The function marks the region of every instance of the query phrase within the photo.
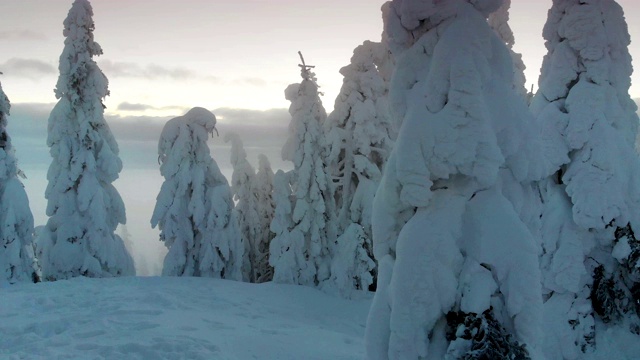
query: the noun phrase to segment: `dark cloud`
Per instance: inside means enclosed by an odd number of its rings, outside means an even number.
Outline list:
[[[227,166],[230,145],[224,142],[224,136],[229,133],[235,133],[240,136],[249,155],[249,160],[255,164],[259,153],[267,153],[275,169],[289,166],[280,160],[280,151],[287,137],[290,117],[286,109],[255,110],[226,108],[220,108],[213,111],[220,119],[217,126],[219,136],[214,136],[210,141],[213,156],[223,166]],[[157,143],[164,125],[172,116],[131,116],[106,114],[105,118],[120,146],[120,154],[127,167],[157,168]],[[16,103],[12,105],[8,129],[18,151],[19,160],[24,164],[46,166],[51,160],[46,142],[47,134],[47,126],[49,115],[55,104],[31,103]],[[187,111],[180,111],[181,115]]]
[[[13,58],[0,65],[0,69],[5,75],[10,76],[23,77],[36,80],[46,75],[56,75],[58,72],[54,66],[48,63],[34,59]]]
[[[273,146],[282,147],[287,134],[290,117],[286,109],[271,109],[262,111],[257,110],[226,108],[220,108],[212,111],[219,120],[217,127],[221,139],[214,138],[214,143],[222,142],[224,134],[232,132],[239,134],[246,146],[268,147]],[[137,141],[151,141],[155,143],[159,138],[164,124],[174,116],[139,116],[107,115],[106,118],[116,138]],[[141,108],[146,108],[146,105],[139,104]],[[180,115],[188,110],[184,109]]]
[[[164,78],[174,80],[192,80],[197,79],[206,82],[217,84],[229,84],[245,86],[264,87],[268,85],[267,81],[261,78],[255,77],[246,77],[234,79],[225,79],[215,76],[199,73],[187,68],[179,67],[166,67],[155,64],[142,65],[135,63],[111,61],[109,60],[100,60],[98,64],[107,77],[112,77],[148,79],[157,79]]]
[[[12,103],[8,123],[8,129],[11,134],[16,133],[21,136],[36,137],[46,137],[48,120],[49,115],[56,103]]]
[[[133,103],[123,102],[118,105],[117,110],[122,111],[142,112],[148,110],[174,110],[180,113],[186,112],[187,108],[180,106],[172,106],[156,107],[151,105],[138,103]]]
[[[219,118],[221,122],[233,124],[236,126],[245,125],[263,127],[269,127],[273,126],[278,127],[286,127],[290,121],[291,117],[287,109],[281,108],[262,110],[257,110],[234,108],[228,108],[224,107],[213,110],[213,113]]]
[[[153,106],[144,104],[134,103],[123,102],[118,105],[117,110],[124,111],[144,111],[148,110],[155,109]]]
[[[189,69],[180,67],[165,67],[155,64],[150,64],[143,66],[135,63],[121,62],[116,62],[108,60],[100,60],[98,64],[107,77],[122,77],[148,79],[168,78],[174,80],[189,80],[199,78],[212,82],[218,81],[217,77],[207,76],[201,76],[195,72]]]
[[[0,40],[8,40],[31,41],[43,41],[48,39],[43,33],[36,32],[29,30],[23,30],[21,31],[0,31]]]

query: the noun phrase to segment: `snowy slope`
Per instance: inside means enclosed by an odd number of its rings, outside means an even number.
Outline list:
[[[342,300],[308,287],[267,283],[258,285],[217,279],[158,277],[127,277],[104,279],[77,278],[49,283],[23,284],[0,288],[0,359],[268,359],[362,359],[364,352],[363,338],[366,316],[371,302],[364,293],[361,300]]]

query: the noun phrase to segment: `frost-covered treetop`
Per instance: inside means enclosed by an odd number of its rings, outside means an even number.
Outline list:
[[[242,170],[247,170],[250,172],[254,172],[247,160],[247,154],[244,148],[243,143],[240,137],[237,133],[227,133],[224,139],[226,143],[231,143],[231,149],[232,147],[230,161],[232,165],[236,166],[237,165],[246,166],[247,168]]]
[[[614,0],[554,0],[543,34],[548,52],[544,59],[539,82],[540,87],[530,107],[541,123],[561,137],[560,143],[569,155],[570,161],[562,173],[562,180],[572,201],[574,220],[583,228],[606,228],[614,219],[617,226],[624,226],[630,221],[634,227],[640,226],[640,184],[636,181],[640,176],[640,164],[634,147],[638,128],[637,107],[628,94],[632,72],[631,57],[627,49],[630,39],[622,8]]]
[[[6,124],[6,118],[10,113],[10,102],[3,90],[1,84],[0,85],[0,120],[2,128],[3,129],[5,128]]]
[[[404,0],[399,3],[397,10],[401,21],[401,25],[409,30],[416,29],[421,26],[425,26],[431,28],[436,26],[445,19],[456,14],[461,4],[470,4],[486,16],[495,11],[502,5],[503,0],[449,0],[445,1],[441,0]]]
[[[0,141],[3,148],[5,143],[7,139],[3,138],[7,136],[6,129],[8,121],[7,118],[10,113],[10,102],[3,90],[0,83]]]
[[[402,0],[404,1],[394,2],[394,8],[400,21],[399,23],[386,24],[385,34],[383,35],[390,41],[389,48],[395,54],[399,48],[407,48],[420,36],[408,34],[403,34],[397,30],[404,28],[408,30],[415,30],[419,29],[423,32],[435,27],[445,20],[457,14],[461,6],[470,4],[483,14],[486,18],[490,14],[498,9],[502,4],[504,0]],[[383,8],[383,13],[387,8],[386,4]]]
[[[300,167],[305,157],[305,151],[312,151],[301,146],[305,141],[305,136],[309,136],[309,139],[313,142],[320,141],[321,127],[327,116],[319,96],[318,87],[316,83],[310,79],[304,79],[300,84],[291,84],[285,90],[285,98],[291,102],[289,111],[295,119],[289,124],[289,136],[282,150],[282,159],[292,161],[297,169]]]
[[[194,138],[202,142],[206,142],[210,133],[215,130],[216,122],[216,116],[208,110],[201,107],[194,107],[184,115],[172,119],[167,122],[162,132],[158,147],[159,162],[163,164],[169,153],[172,149],[176,140],[180,134],[180,128],[184,125],[188,126],[194,133]]]
[[[205,128],[208,133],[212,133],[215,129],[216,123],[217,123],[215,115],[208,110],[201,107],[194,107],[187,112],[184,116],[188,122],[197,124]]]
[[[509,25],[509,9],[511,4],[511,0],[504,0],[502,6],[496,11],[491,14],[488,19],[489,24],[506,44],[510,48],[514,46],[515,40],[514,35],[510,26]]]
[[[0,83],[0,148],[3,152],[0,156],[0,179],[8,179],[14,176],[18,173],[18,170],[15,158],[11,144],[11,140],[7,132],[8,116],[10,113],[10,102],[3,90]]]
[[[549,12],[549,18],[544,28],[543,33],[549,53],[545,58],[549,63],[541,76],[540,90],[549,101],[566,97],[573,82],[581,72],[590,81],[596,84],[609,83],[618,90],[618,97],[627,98],[632,75],[631,57],[627,48],[631,42],[622,7],[612,0],[554,0],[553,5]]]
[[[107,86],[108,81],[92,59],[93,55],[102,55],[102,49],[98,43],[94,41],[93,35],[94,27],[92,8],[88,0],[75,0],[64,22],[63,36],[65,36],[65,46],[60,58],[59,68],[60,74],[56,85],[55,94],[57,99],[67,95],[73,103],[86,96],[91,92],[103,98],[109,94]],[[78,86],[85,83],[91,77],[92,81],[87,83],[88,87],[82,89]]]
[[[509,11],[511,4],[511,0],[504,0],[502,6],[496,11],[490,14],[488,18],[488,22],[491,28],[495,31],[498,36],[508,47],[513,61],[513,87],[515,91],[519,93],[522,98],[529,101],[531,95],[527,90],[525,86],[526,80],[524,73],[526,67],[522,59],[522,55],[513,51],[513,47],[515,43],[514,35],[510,26],[509,25]]]
[[[513,62],[508,50],[487,24],[485,14],[501,5],[500,1],[409,2],[397,0],[385,9],[385,31],[390,41],[395,44],[396,66],[390,90],[390,115],[399,122],[400,133],[395,148],[398,158],[396,166],[399,180],[403,187],[401,197],[404,202],[415,207],[426,206],[431,194],[430,188],[436,181],[450,179],[459,175],[472,179],[480,186],[492,186],[498,179],[499,169],[507,168],[518,182],[539,180],[555,171],[555,164],[540,152],[542,146],[538,131],[524,101],[505,101],[512,93],[512,86],[504,88],[503,84],[513,84]],[[419,29],[406,27],[406,18],[424,20]],[[431,26],[433,19],[443,19],[437,25]]]
[[[341,91],[334,104],[334,110],[329,116],[328,124],[343,127],[350,121],[360,125],[359,133],[353,136],[356,147],[368,156],[369,151],[365,149],[371,146],[371,142],[376,143],[382,143],[386,132],[390,132],[387,116],[377,109],[375,103],[385,97],[388,87],[377,68],[377,62],[382,62],[387,51],[382,43],[366,41],[355,49],[350,64],[340,69],[340,73],[345,77]]]

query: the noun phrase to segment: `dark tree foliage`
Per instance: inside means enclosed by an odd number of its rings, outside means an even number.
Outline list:
[[[480,315],[473,313],[466,313],[459,311],[453,311],[448,313],[446,317],[448,327],[446,336],[448,341],[453,341],[459,338],[467,340],[471,340],[471,346],[468,352],[458,359],[463,360],[492,360],[496,359],[515,360],[525,360],[530,359],[528,352],[524,344],[520,344],[494,317],[491,308]]]
[[[608,322],[618,320],[620,316],[620,310],[618,305],[624,294],[618,287],[612,276],[607,276],[603,265],[599,265],[594,271],[593,279],[594,279],[593,285],[591,289],[591,298],[592,306],[596,314],[599,315],[603,322],[608,323]]]
[[[605,323],[618,321],[625,316],[631,316],[635,318],[631,330],[640,335],[640,293],[640,242],[636,238],[629,223],[624,227],[618,227],[615,232],[614,245],[626,240],[631,250],[626,258],[621,260],[613,270],[609,271],[601,264],[594,269],[593,281],[591,292],[591,300],[594,311]]]

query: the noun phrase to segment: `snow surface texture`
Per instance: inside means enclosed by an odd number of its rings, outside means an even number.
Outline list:
[[[543,34],[548,52],[544,59],[537,93],[530,107],[545,130],[545,138],[552,139],[564,155],[563,166],[558,168],[557,175],[541,188],[544,201],[542,270],[545,299],[545,320],[551,325],[547,337],[547,358],[552,359],[578,359],[599,346],[597,332],[606,330],[609,325],[596,326],[594,312],[608,311],[612,308],[622,316],[621,323],[630,322],[635,333],[639,323],[635,307],[617,303],[634,303],[638,297],[629,292],[640,280],[632,274],[637,272],[629,245],[632,236],[616,236],[620,229],[638,229],[640,198],[640,163],[635,148],[638,125],[637,107],[628,94],[632,70],[631,58],[627,49],[630,39],[622,8],[613,0],[596,0],[590,1],[565,0],[553,2]],[[619,293],[611,298],[596,296],[595,289],[605,289],[604,294]],[[611,321],[610,314],[599,313],[604,320]],[[598,277],[595,272],[600,265],[602,271]]]
[[[273,284],[253,284],[215,279],[162,277],[146,278],[123,277],[115,279],[92,279],[80,278],[31,286],[15,285],[0,289],[0,318],[5,319],[0,327],[0,359],[112,359],[153,360],[172,359],[207,360],[213,359],[228,360],[270,359],[287,360],[350,360],[363,359],[363,335],[367,310],[370,302],[365,298],[349,301],[328,295],[310,287]]]
[[[208,136],[215,130],[216,118],[212,113],[204,108],[197,107],[188,111],[185,115],[169,120],[163,129],[158,147],[160,171],[165,180],[157,197],[157,201],[151,220],[152,227],[158,226],[160,230],[160,238],[170,250],[164,259],[163,276],[199,276],[243,280],[243,273],[245,246],[239,230],[230,188],[225,178],[212,158],[207,143]]]
[[[388,83],[378,69],[384,69],[385,63],[389,61],[389,51],[380,43],[366,41],[355,49],[350,65],[341,68],[341,73],[344,77],[342,88],[336,100],[334,110],[325,122],[325,130],[328,148],[327,168],[333,182],[333,188],[337,209],[337,230],[340,235],[336,255],[332,261],[332,280],[324,286],[334,287],[347,297],[352,289],[366,289],[374,282],[373,271],[371,232],[371,210],[374,194],[379,183],[384,165],[391,151],[396,134],[389,119],[387,109]]]
[[[531,220],[539,207],[539,200],[530,204],[534,182],[552,174],[562,162],[551,162],[538,130],[524,100],[513,91],[513,61],[505,44],[487,24],[486,16],[501,6],[502,1],[396,1],[384,6],[385,34],[396,65],[390,89],[391,116],[401,128],[374,201],[373,218],[374,253],[379,263],[378,288],[369,317],[366,336],[367,356],[371,359],[432,359],[455,358],[466,351],[458,342],[450,344],[446,337],[446,314],[452,311],[481,314],[489,309],[504,329],[525,345],[532,359],[542,358],[542,308],[538,247]]]
[[[336,238],[335,215],[330,181],[323,158],[325,143],[323,131],[323,125],[326,119],[326,113],[319,97],[318,87],[308,67],[302,67],[303,82],[289,85],[285,91],[285,97],[292,102],[289,111],[292,117],[289,127],[289,136],[282,150],[282,158],[293,162],[294,168],[290,173],[277,175],[275,182],[276,192],[276,213],[270,229],[276,234],[270,245],[270,263],[274,268],[274,282],[316,286],[330,278],[331,257]]]
[[[162,277],[122,277],[107,279],[76,278],[71,280],[34,284],[19,284],[0,288],[0,318],[6,319],[0,327],[0,357],[10,359],[102,359],[167,360],[179,359],[202,360],[216,359],[227,360],[273,359],[282,360],[358,360],[364,357],[364,326],[371,301],[363,296],[355,300],[346,300],[328,295],[309,287],[270,283],[253,284],[215,279]],[[636,360],[640,349],[636,336],[614,326],[599,333],[597,352],[581,358],[587,360]]]
[[[87,0],[75,0],[64,23],[65,46],[60,58],[59,69],[60,73],[54,93],[59,100],[49,116],[47,142],[53,159],[47,175],[48,183],[45,195],[48,201],[47,212],[49,219],[38,240],[43,277],[48,280],[63,279],[78,276],[101,277],[135,274],[133,261],[119,236],[115,234],[117,226],[126,222],[124,203],[112,183],[117,179],[122,168],[122,162],[118,155],[118,146],[104,118],[103,99],[109,94],[107,78],[98,67],[92,56],[102,55],[102,49],[93,39],[92,7]]]
[[[7,132],[8,117],[10,110],[10,103],[0,84],[0,284],[27,281],[36,282],[40,280],[40,271],[35,257],[33,240],[34,222],[29,203],[24,187],[18,178],[20,171],[17,166],[15,151],[11,143],[11,139]]]

